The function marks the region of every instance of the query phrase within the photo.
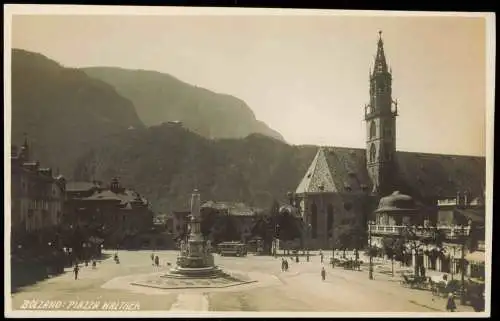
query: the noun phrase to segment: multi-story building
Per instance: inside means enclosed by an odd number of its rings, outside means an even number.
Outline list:
[[[136,192],[122,186],[116,177],[107,187],[98,182],[74,182],[68,183],[68,198],[66,206],[66,225],[78,235],[77,240],[71,245],[78,250],[80,244],[92,235],[102,238],[104,247],[113,248],[136,247],[136,238],[139,234],[149,232],[153,226],[153,213],[147,200]]]
[[[65,260],[62,248],[62,241],[60,230],[64,212],[65,190],[65,179],[59,175],[55,178],[50,168],[41,168],[39,162],[31,160],[29,145],[26,138],[24,144],[19,148],[13,144],[11,152],[11,257],[11,285],[15,287],[39,280],[52,273],[58,273],[63,271]]]
[[[398,102],[392,96],[392,70],[387,64],[382,37],[378,38],[377,51],[373,69],[369,75],[369,94],[370,102],[364,108],[364,120],[366,124],[366,149],[331,147],[320,147],[295,192],[294,203],[301,214],[304,227],[304,236],[313,248],[330,248],[335,245],[335,240],[343,229],[356,225],[361,226],[366,230],[367,222],[371,219],[380,199],[398,190],[404,195],[410,195],[422,214],[430,223],[435,224],[438,217],[438,200],[456,195],[457,191],[468,191],[469,198],[473,199],[483,195],[485,184],[485,157],[480,157],[404,152],[396,150],[396,118],[399,112]]]
[[[422,209],[418,209],[411,196],[394,193],[392,195],[382,198],[379,203],[379,207],[375,212],[375,221],[369,224],[370,240],[371,245],[382,249],[387,238],[394,239],[403,238],[406,246],[407,252],[411,257],[411,266],[418,265],[430,270],[454,274],[461,272],[462,264],[464,258],[464,271],[467,275],[477,277],[484,277],[484,225],[485,219],[484,204],[481,198],[471,200],[467,198],[467,193],[459,193],[455,199],[445,199],[437,201],[438,213],[437,222],[430,222]]]
[[[30,246],[25,242],[36,244],[49,244],[56,246],[55,232],[62,221],[63,217],[65,197],[65,187],[66,183],[64,177],[59,175],[55,178],[50,168],[41,168],[39,162],[30,159],[29,146],[26,139],[24,143],[18,150],[17,146],[12,146],[11,163],[11,225],[13,241],[13,246]]]

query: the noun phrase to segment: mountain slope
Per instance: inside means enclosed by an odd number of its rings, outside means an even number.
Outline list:
[[[187,84],[167,74],[152,71],[138,70],[131,70],[107,67],[92,67],[83,69],[89,75],[113,85],[122,96],[131,100],[134,104],[141,120],[148,126],[158,125],[164,122],[177,120],[183,122],[185,127],[207,138],[242,138],[254,133],[260,133],[283,141],[282,136],[262,122],[257,120],[253,112],[244,101],[229,95],[215,93],[208,90]]]
[[[107,182],[114,176],[120,177],[122,183],[135,189],[152,201],[154,210],[162,212],[188,208],[189,195],[194,188],[198,188],[204,200],[239,201],[255,206],[268,208],[273,199],[286,200],[286,193],[295,189],[308,165],[316,153],[317,146],[291,146],[263,135],[250,135],[244,139],[229,139],[209,140],[178,126],[164,124],[139,131],[131,131],[115,137],[84,156],[77,167],[77,177],[82,180],[97,178]]]
[[[27,134],[32,147],[32,158],[40,160],[42,166],[49,166],[60,169],[61,173],[69,177],[73,173],[75,161],[92,146],[97,142],[131,127],[138,129],[145,127],[136,114],[133,104],[128,100],[120,96],[112,86],[100,80],[90,77],[80,70],[71,68],[66,68],[40,54],[18,49],[12,49],[12,144],[20,144],[23,140],[23,133]]]

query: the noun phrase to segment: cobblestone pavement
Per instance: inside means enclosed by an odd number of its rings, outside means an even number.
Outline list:
[[[299,263],[289,263],[289,272],[280,272],[281,260],[277,258],[250,255],[243,258],[222,257],[216,256],[216,263],[223,268],[245,272],[255,276],[260,280],[257,285],[237,286],[225,289],[195,289],[171,291],[130,285],[138,275],[160,274],[168,269],[167,262],[174,264],[177,253],[173,251],[157,252],[161,260],[161,267],[153,267],[150,257],[151,251],[120,251],[120,264],[115,264],[112,258],[102,261],[97,268],[83,267],[77,281],[69,268],[63,274],[25,288],[11,296],[13,310],[19,309],[34,300],[56,300],[64,303],[63,309],[69,310],[76,309],[75,303],[70,307],[68,302],[79,302],[84,301],[105,303],[114,302],[137,303],[131,307],[143,311],[234,311],[317,312],[439,312],[445,310],[445,299],[433,297],[429,291],[404,288],[399,283],[399,278],[380,273],[374,273],[374,280],[369,280],[367,271],[353,271],[325,265],[327,273],[325,282],[321,280],[320,272],[322,265],[318,256],[312,256],[309,263],[302,257]],[[472,312],[471,308],[458,305],[458,312]],[[78,310],[86,310],[80,306]]]

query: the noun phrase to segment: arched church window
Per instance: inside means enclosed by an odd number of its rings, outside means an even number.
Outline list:
[[[370,132],[369,130],[370,139],[373,139],[376,135],[376,125],[374,120],[372,120],[370,124]]]
[[[316,238],[317,234],[317,206],[314,202],[311,206],[311,236],[314,240]]]
[[[370,151],[370,162],[375,162],[376,156],[376,149],[375,144],[371,144]]]
[[[328,237],[332,237],[333,233],[332,234],[333,226],[333,208],[332,204],[328,204],[327,211],[327,227]]]

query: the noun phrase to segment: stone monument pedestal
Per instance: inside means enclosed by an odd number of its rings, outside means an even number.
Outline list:
[[[211,243],[203,240],[202,234],[200,228],[200,196],[195,189],[191,199],[191,217],[188,224],[190,233],[187,241],[182,241],[179,255],[177,258],[176,265],[166,273],[162,275],[153,275],[149,277],[142,278],[132,283],[133,285],[163,289],[210,288],[223,288],[257,282],[244,274],[232,272],[225,272],[214,264],[214,258],[211,252]]]
[[[195,189],[191,199],[191,217],[188,224],[190,234],[186,245],[186,241],[181,241],[181,246],[180,253],[177,259],[176,266],[171,269],[167,274],[161,277],[186,278],[213,278],[218,277],[224,274],[214,263],[214,259],[211,250],[211,246],[210,242],[204,242],[200,226],[201,222],[200,211],[200,196]]]

